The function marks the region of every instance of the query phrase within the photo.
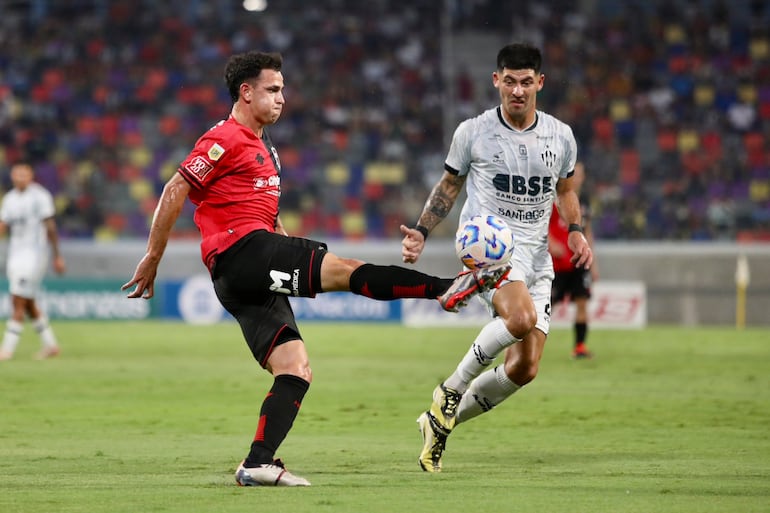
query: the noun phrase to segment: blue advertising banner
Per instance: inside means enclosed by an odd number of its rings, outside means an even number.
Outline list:
[[[401,318],[401,301],[378,301],[346,292],[321,293],[315,298],[289,298],[297,320],[326,321],[393,322],[399,322]],[[209,276],[204,274],[191,277],[183,281],[165,281],[155,285],[159,295],[158,314],[163,318],[181,319],[194,324],[208,324],[225,320],[232,320],[231,316],[222,308],[216,296]]]
[[[162,318],[172,320],[182,320],[194,324],[208,324],[233,320],[220,304],[213,289],[213,285],[208,275],[201,274],[182,280],[158,280],[155,285],[155,296],[150,300],[126,298],[126,292],[121,290],[122,281],[112,279],[51,277],[46,279],[39,300],[40,305],[51,319],[93,320]],[[400,322],[402,318],[402,301],[378,301],[346,292],[321,293],[315,298],[289,298],[298,321],[380,322]],[[0,318],[8,318],[11,303],[6,279],[0,279]]]
[[[401,321],[401,301],[378,301],[346,292],[321,293],[315,298],[290,298],[297,320],[303,320],[320,321],[397,322]]]

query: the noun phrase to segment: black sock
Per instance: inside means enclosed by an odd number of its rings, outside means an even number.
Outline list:
[[[353,293],[380,300],[390,300],[402,298],[422,298],[435,299],[446,291],[454,280],[436,277],[414,270],[398,266],[387,266],[371,264],[364,264],[358,268],[351,274],[350,283],[350,288]]]
[[[575,344],[576,346],[584,343],[586,339],[587,332],[588,326],[587,328],[587,323],[583,322],[577,322],[574,327],[575,331]]]
[[[310,384],[302,378],[291,375],[280,375],[275,377],[273,386],[262,403],[257,431],[248,456],[244,463],[245,467],[252,468],[264,463],[272,463],[276,451],[290,430],[297,415],[303,398],[308,389]]]

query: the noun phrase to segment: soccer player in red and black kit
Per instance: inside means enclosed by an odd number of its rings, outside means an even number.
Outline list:
[[[574,345],[572,353],[572,357],[576,359],[587,359],[592,357],[592,353],[586,347],[589,319],[587,308],[588,302],[591,296],[591,284],[598,279],[598,269],[595,258],[590,270],[575,267],[571,260],[573,255],[567,244],[569,232],[568,227],[561,218],[554,204],[549,226],[549,251],[552,257],[555,277],[552,283],[552,306],[568,299],[572,301],[576,308],[574,323]],[[582,213],[584,235],[593,249],[593,237],[590,221],[590,207],[585,194],[580,192],[585,176],[584,165],[580,162],[576,162],[573,178],[575,190],[579,193]]]
[[[274,384],[262,402],[256,434],[248,454],[235,471],[238,485],[307,486],[310,482],[287,471],[275,453],[293,424],[312,377],[308,356],[291,308],[288,296],[313,297],[320,292],[347,291],[382,301],[411,297],[439,300],[444,309],[455,312],[473,296],[492,287],[507,270],[506,266],[481,272],[465,272],[452,279],[440,278],[397,266],[382,266],[333,255],[322,242],[288,236],[278,216],[281,187],[279,157],[264,128],[278,121],[284,104],[281,54],[252,52],[232,56],[225,67],[225,80],[234,105],[229,116],[201,136],[174,176],[166,183],[152,220],[146,252],[123,291],[135,285],[128,298],[152,298],[157,270],[171,232],[187,198],[196,206],[194,220],[201,234],[201,256],[212,277],[216,293],[223,306],[238,320],[249,348],[260,365],[274,376]]]

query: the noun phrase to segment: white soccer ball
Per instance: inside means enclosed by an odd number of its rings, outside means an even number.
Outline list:
[[[457,256],[468,269],[479,269],[505,263],[511,258],[514,248],[514,235],[504,220],[494,215],[478,215],[472,217],[460,225],[455,238],[455,247]]]

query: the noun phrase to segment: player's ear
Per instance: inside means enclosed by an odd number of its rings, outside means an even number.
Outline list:
[[[240,89],[241,97],[243,97],[245,101],[249,102],[251,101],[252,91],[252,87],[247,82],[243,82],[240,86]]]

